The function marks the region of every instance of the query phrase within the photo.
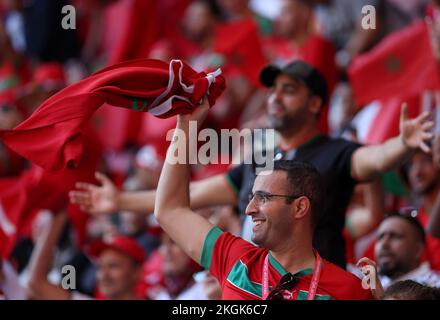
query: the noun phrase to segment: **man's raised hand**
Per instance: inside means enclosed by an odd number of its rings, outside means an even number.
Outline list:
[[[433,133],[429,131],[434,127],[434,122],[429,120],[429,113],[425,112],[421,114],[416,118],[412,119],[409,119],[408,114],[408,107],[406,103],[404,103],[401,108],[400,127],[400,133],[403,143],[409,148],[414,149],[419,148],[423,151],[427,153],[431,153],[431,149],[428,145],[427,142],[431,141],[434,137]]]
[[[110,179],[103,174],[96,172],[94,177],[101,183],[101,187],[93,184],[81,182],[76,183],[77,190],[74,190],[69,193],[70,203],[79,205],[82,210],[91,214],[108,214],[118,210],[118,202],[117,202],[119,191]]]

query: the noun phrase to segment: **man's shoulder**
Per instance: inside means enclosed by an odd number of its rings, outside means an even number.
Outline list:
[[[372,295],[370,289],[364,289],[362,285],[362,280],[353,274],[328,261],[324,261],[323,285],[328,287],[329,290],[334,290],[331,296],[335,296],[338,299],[349,300],[366,299],[364,300],[372,299]]]
[[[319,144],[316,145],[320,145],[344,147],[357,147],[361,146],[360,144],[340,137],[331,137],[324,135],[323,134],[319,140]]]
[[[299,152],[298,157],[317,157],[321,158],[324,153],[327,159],[339,159],[342,154],[350,155],[358,148],[362,145],[342,138],[337,138],[329,137],[324,135],[320,135],[320,136],[305,144],[298,149]]]
[[[218,246],[223,246],[227,244],[233,244],[234,248],[234,250],[241,251],[245,253],[260,251],[264,250],[245,240],[241,237],[236,236],[228,232],[223,232],[218,238],[216,244]]]

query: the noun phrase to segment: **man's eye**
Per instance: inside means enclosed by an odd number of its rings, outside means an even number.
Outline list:
[[[283,91],[286,93],[294,93],[298,90],[296,89],[298,88],[291,86],[287,87],[284,87]]]

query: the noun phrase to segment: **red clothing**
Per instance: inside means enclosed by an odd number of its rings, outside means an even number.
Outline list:
[[[425,253],[424,251],[423,259],[429,262],[432,269],[440,271],[440,238],[436,238],[428,234],[427,233],[426,238]],[[417,216],[421,224],[422,224],[425,229],[429,221],[429,217],[426,213],[424,208],[421,208]]]
[[[206,237],[202,255],[201,264],[213,274],[220,282],[222,289],[222,299],[253,300],[262,300],[262,274],[265,257],[268,253],[267,249],[257,247],[242,239],[227,233],[223,233],[219,228],[213,228]],[[315,300],[327,300],[331,299],[342,300],[372,300],[371,292],[362,288],[360,279],[323,259],[323,265],[316,293]],[[290,294],[290,300],[306,300],[314,269],[305,269],[295,274],[299,279],[298,283]],[[286,271],[269,253],[269,287],[274,288]]]

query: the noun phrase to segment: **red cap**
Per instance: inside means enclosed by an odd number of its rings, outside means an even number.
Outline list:
[[[118,251],[129,256],[141,264],[145,261],[144,251],[141,246],[137,243],[135,239],[125,236],[116,236],[103,240],[97,240],[91,243],[88,248],[88,252],[92,257],[97,258],[101,255],[104,250],[111,249]]]

